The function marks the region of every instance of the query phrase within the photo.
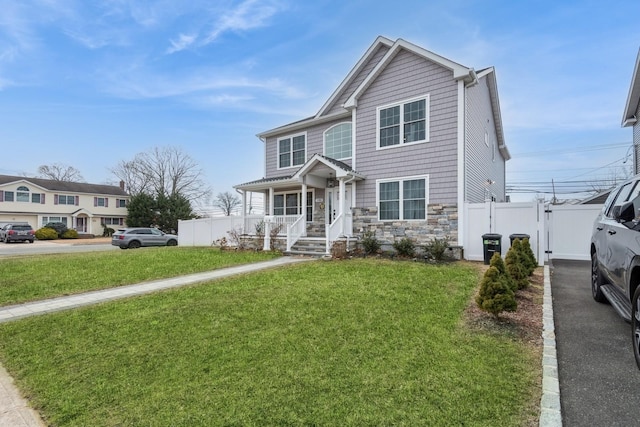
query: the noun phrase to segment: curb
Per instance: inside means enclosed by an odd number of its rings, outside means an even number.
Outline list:
[[[555,333],[555,328],[553,316],[553,308],[549,264],[544,264],[544,286],[543,309],[543,344],[542,367],[543,371],[542,388],[542,394],[540,406],[540,414],[539,427],[562,427],[562,419],[560,399],[560,394]]]

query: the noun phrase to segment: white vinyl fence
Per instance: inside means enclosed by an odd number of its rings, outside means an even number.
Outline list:
[[[489,233],[501,235],[501,254],[505,255],[510,246],[510,234],[526,234],[530,236],[530,244],[540,264],[550,259],[590,260],[589,249],[590,239],[593,222],[603,205],[556,205],[546,206],[542,203],[531,202],[525,203],[503,203],[487,202],[476,204],[465,204],[462,217],[466,221],[461,225],[463,232],[464,259],[479,261],[484,260],[484,248],[482,236]],[[227,232],[233,229],[243,229],[243,219],[239,216],[224,217],[179,221],[179,244],[185,246],[209,246],[218,239],[229,237]],[[256,221],[263,220],[262,216],[246,217],[246,229],[253,229]]]
[[[464,259],[480,261],[484,259],[484,249],[482,235],[490,233],[502,234],[501,245],[501,254],[505,255],[510,246],[510,234],[529,234],[531,246],[540,264],[549,259],[589,260],[590,237],[594,220],[602,208],[602,205],[554,205],[546,206],[541,203],[501,203],[488,202],[477,204],[465,204],[464,217],[466,221],[463,227],[464,233]]]

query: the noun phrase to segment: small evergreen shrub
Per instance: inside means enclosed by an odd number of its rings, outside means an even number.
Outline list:
[[[45,227],[38,229],[35,233],[35,237],[39,240],[54,240],[58,238],[58,233],[54,229],[46,227]]]
[[[108,227],[107,226],[103,224],[103,232],[102,237],[112,237],[112,236],[115,232],[116,231],[112,228]]]
[[[520,241],[519,239],[515,239],[512,245],[507,252],[505,259],[506,270],[509,274],[516,285],[517,289],[524,289],[529,285],[528,278],[528,270],[524,263],[522,256]]]
[[[392,245],[394,249],[395,249],[399,256],[408,257],[415,257],[415,243],[409,237],[404,237],[398,241],[394,241]]]
[[[61,237],[63,239],[77,239],[78,237],[78,232],[74,229],[69,229],[63,233]]]
[[[538,265],[535,255],[531,247],[529,239],[526,238],[521,241],[521,249],[529,270],[529,277]]]
[[[378,253],[381,248],[381,244],[379,240],[375,236],[375,232],[369,230],[364,233],[361,241],[364,251],[366,255],[372,255]]]
[[[515,292],[517,289],[517,285],[512,279],[506,268],[505,264],[501,256],[498,252],[495,252],[490,261],[490,266],[496,268],[501,276],[503,276],[506,282],[509,286],[511,290]]]
[[[436,261],[444,261],[447,257],[447,250],[449,247],[449,243],[448,238],[440,239],[435,238],[430,242],[424,246],[425,253]]]
[[[55,230],[59,238],[61,238],[64,233],[68,230],[68,228],[64,223],[60,222],[51,222],[44,225],[45,228],[49,228]]]
[[[490,266],[485,273],[481,283],[479,292],[476,298],[476,303],[480,309],[489,313],[493,314],[496,319],[499,318],[500,313],[504,311],[514,311],[518,308],[514,293],[503,276],[496,267]]]

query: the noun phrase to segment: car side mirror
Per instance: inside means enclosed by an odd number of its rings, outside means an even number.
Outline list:
[[[636,218],[634,203],[633,201],[630,201],[618,206],[615,206],[613,211],[614,217],[618,222],[624,223],[632,221]]]

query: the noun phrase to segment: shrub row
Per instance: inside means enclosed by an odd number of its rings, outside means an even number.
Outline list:
[[[529,278],[537,266],[537,262],[528,239],[515,239],[507,252],[504,262],[499,252],[495,252],[480,284],[480,289],[475,301],[479,308],[493,314],[497,319],[502,311],[516,311],[517,305],[515,294],[518,290],[526,288],[529,284]]]
[[[447,257],[447,250],[449,247],[449,243],[448,239],[435,239],[421,247],[417,245],[413,240],[407,237],[403,237],[402,239],[394,241],[392,245],[398,256],[403,257],[414,258],[417,254],[417,250],[421,248],[425,256],[436,261],[444,261]],[[375,232],[368,231],[364,233],[360,242],[366,255],[371,255],[380,253],[382,244],[375,236]]]

